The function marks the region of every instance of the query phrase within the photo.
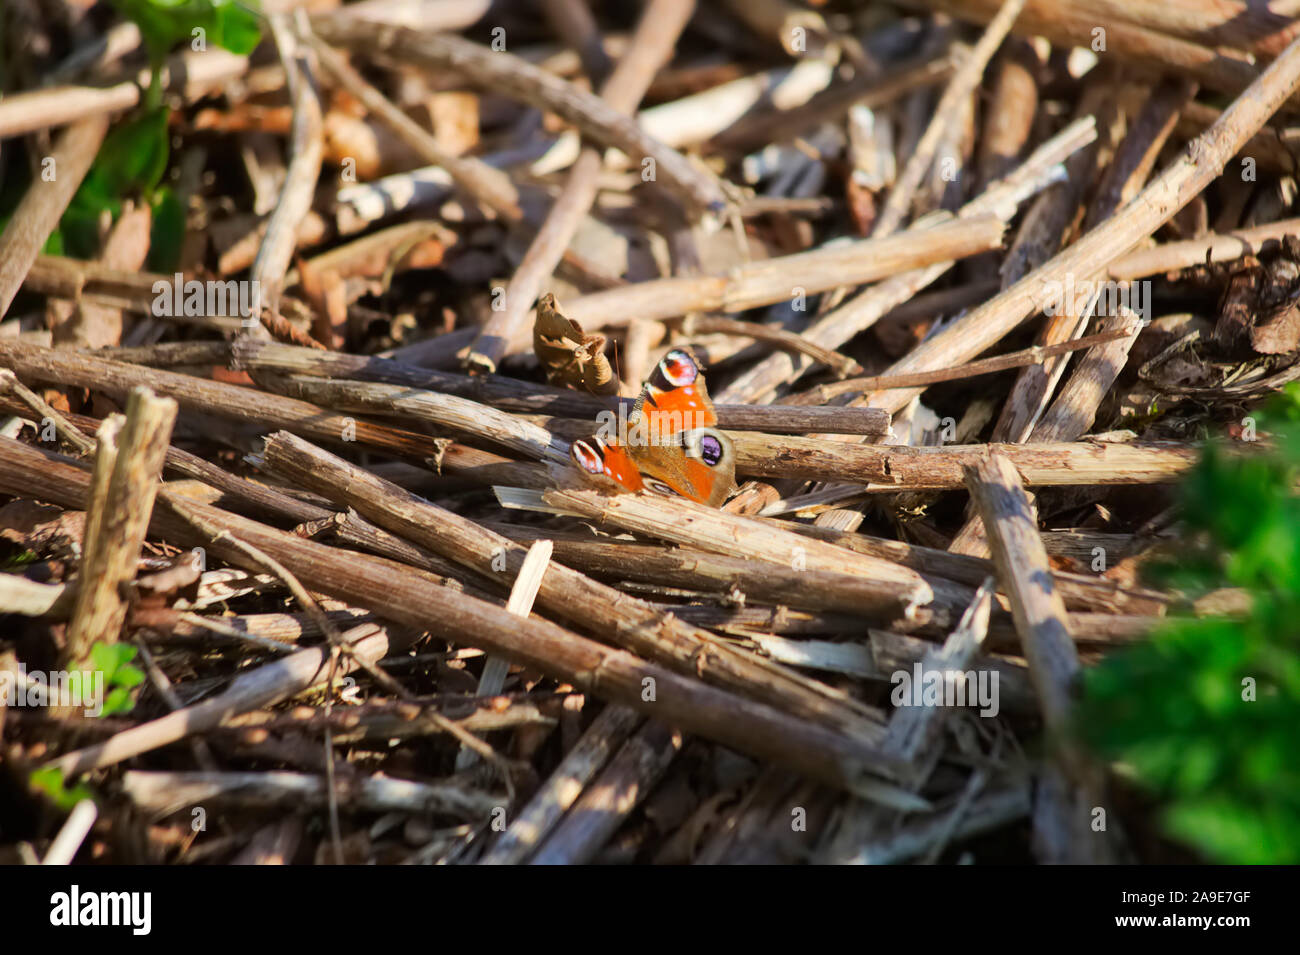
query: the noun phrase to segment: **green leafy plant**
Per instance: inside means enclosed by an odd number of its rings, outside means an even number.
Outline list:
[[[167,165],[169,150],[167,126],[168,110],[159,106],[136,115],[113,129],[105,139],[93,165],[62,218],[60,225],[61,243],[76,256],[91,257],[97,252],[100,218],[106,214],[114,219],[121,213],[122,198],[129,195],[143,195],[156,207],[171,190],[158,188]]]
[[[160,74],[163,61],[172,48],[181,41],[212,43],[241,55],[251,52],[261,40],[257,0],[111,0],[112,4],[126,17],[136,23],[150,55],[153,77],[150,106],[160,104]]]
[[[93,795],[87,787],[81,784],[68,788],[65,781],[63,771],[55,767],[48,767],[32,771],[29,776],[29,783],[32,789],[46,795],[61,811],[70,811],[76,804],[84,799],[93,799]]]
[[[144,673],[130,662],[137,656],[138,649],[130,644],[98,642],[92,645],[90,652],[91,673],[98,671],[103,673],[104,685],[108,690],[99,715],[104,716],[131,711],[134,705],[131,691],[144,680]],[[29,784],[33,790],[45,794],[60,810],[69,811],[81,800],[94,798],[92,792],[81,783],[68,788],[62,770],[55,767],[47,767],[32,771],[29,775]],[[83,686],[93,685],[88,681],[83,681]]]
[[[103,672],[105,686],[108,690],[102,709],[101,716],[130,711],[135,706],[131,691],[143,681],[145,674],[131,663],[137,654],[137,648],[129,644],[98,642],[91,647],[90,658],[93,670]]]
[[[1161,822],[1169,835],[1192,846],[1214,861],[1239,864],[1300,862],[1300,499],[1294,492],[1300,471],[1300,389],[1293,385],[1261,414],[1259,426],[1270,431],[1270,444],[1259,453],[1237,454],[1212,441],[1182,488],[1183,519],[1192,537],[1176,563],[1158,568],[1162,582],[1185,591],[1190,598],[1221,588],[1239,588],[1249,594],[1251,611],[1241,618],[1179,616],[1168,621],[1146,642],[1109,657],[1087,674],[1078,731],[1100,753],[1119,762],[1162,800]]]
[[[87,258],[97,253],[100,222],[106,216],[113,220],[120,214],[122,198],[138,194],[150,203],[153,214],[150,268],[168,273],[174,269],[184,231],[184,211],[172,190],[160,184],[168,163],[170,147],[168,127],[169,111],[162,101],[162,68],[167,55],[179,42],[214,44],[241,55],[251,52],[261,40],[258,0],[112,0],[114,7],[138,25],[150,58],[152,76],[141,112],[117,127],[106,137],[90,171],[67,209],[56,234],[58,251]]]
[[[40,561],[41,557],[32,550],[22,550],[0,560],[0,573],[8,573],[20,570],[29,565]]]

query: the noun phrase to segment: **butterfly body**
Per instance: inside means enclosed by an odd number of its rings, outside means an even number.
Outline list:
[[[640,491],[681,496],[718,508],[734,488],[734,449],[728,437],[716,428],[717,419],[700,367],[693,355],[682,349],[671,349],[659,363],[625,421],[624,433],[617,436],[597,436],[572,443],[571,459],[588,480],[614,493]]]

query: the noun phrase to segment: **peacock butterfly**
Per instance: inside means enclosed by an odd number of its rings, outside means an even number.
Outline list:
[[[569,452],[573,462],[589,482],[614,493],[646,491],[672,496],[680,496],[719,508],[734,489],[735,452],[731,440],[715,427],[717,418],[698,360],[686,349],[674,348],[664,354],[629,414],[622,420],[622,434],[610,434],[608,425],[591,438],[574,441]]]

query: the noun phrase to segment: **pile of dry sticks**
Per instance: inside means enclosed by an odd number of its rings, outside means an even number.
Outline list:
[[[29,807],[0,861],[76,854],[120,862],[359,862],[1152,861],[1167,857],[1140,805],[1070,735],[1080,671],[1117,646],[1141,640],[1177,598],[1143,584],[1142,565],[1178,541],[1172,487],[1197,460],[1201,435],[1230,433],[1258,400],[1300,374],[1293,284],[1300,23],[1243,0],[913,0],[898,3],[648,0],[640,6],[567,0],[264,2],[263,41],[251,55],[183,48],[163,72],[172,146],[165,180],[187,215],[180,248],[160,248],[148,198],[126,195],[89,261],[45,252],[107,134],[146,101],[140,32],[103,4],[10,2],[4,9],[10,87],[0,99],[0,183],[28,182],[0,237],[0,580],[0,673],[13,685],[89,667],[114,643],[135,647],[133,705],[93,719],[76,706],[0,704],[0,805]],[[614,495],[565,479],[570,443],[636,395],[668,348],[688,346],[704,363],[719,425],[734,445],[738,492],[724,508],[648,493]],[[549,292],[572,328],[577,375],[556,375],[532,350],[536,304]],[[76,838],[56,840],[65,818],[28,780],[49,768],[95,795],[98,812],[75,814]],[[926,697],[926,673],[970,674],[935,684],[951,706]],[[1101,834],[1089,826],[1098,805],[1116,821]]]

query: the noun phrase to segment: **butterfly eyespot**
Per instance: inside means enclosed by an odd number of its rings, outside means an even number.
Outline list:
[[[699,367],[693,357],[688,353],[680,349],[673,349],[666,353],[660,363],[660,367],[664,377],[668,383],[675,387],[683,387],[691,385],[699,375]]]
[[[681,496],[675,489],[663,482],[653,478],[643,477],[645,488],[651,492],[666,496]]]
[[[592,474],[601,474],[604,470],[603,456],[598,448],[584,440],[574,441],[571,447],[571,457],[580,468]]]
[[[709,430],[702,430],[685,433],[684,442],[688,456],[698,459],[708,467],[716,467],[722,462],[726,455],[722,438],[717,434]]]
[[[705,434],[699,438],[699,454],[704,463],[710,466],[715,466],[723,459],[723,449],[721,443],[715,435]]]

